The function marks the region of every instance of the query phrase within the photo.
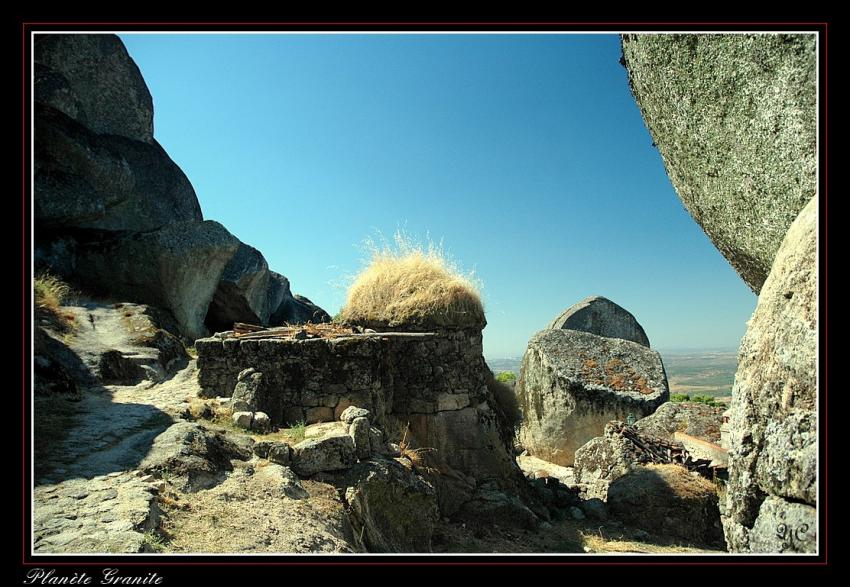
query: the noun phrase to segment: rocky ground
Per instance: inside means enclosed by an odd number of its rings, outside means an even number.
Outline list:
[[[54,397],[38,398],[36,405],[36,426],[54,425],[48,445],[39,447],[34,495],[34,548],[36,552],[223,552],[240,553],[285,552],[364,552],[363,543],[354,536],[344,502],[333,483],[299,479],[287,468],[238,448],[247,441],[247,434],[239,435],[228,422],[203,422],[210,436],[220,430],[235,449],[228,464],[213,477],[181,477],[182,470],[158,467],[159,462],[175,462],[173,454],[181,455],[182,429],[196,430],[188,406],[198,397],[197,371],[193,360],[188,366],[160,384],[148,381],[132,386],[105,386],[81,390],[79,402]],[[431,552],[540,552],[713,552],[710,548],[672,541],[614,521],[566,518],[545,523],[535,531],[493,524],[485,526],[438,519],[433,532]],[[204,467],[193,461],[188,470],[200,470]],[[211,451],[201,452],[212,463]],[[172,435],[178,442],[166,441]]]

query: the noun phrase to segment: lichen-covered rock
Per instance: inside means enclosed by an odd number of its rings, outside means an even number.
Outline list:
[[[357,458],[362,460],[367,459],[371,453],[370,423],[367,417],[358,417],[353,420],[349,427],[349,434],[354,442]]]
[[[797,505],[806,505],[815,510],[817,499],[817,291],[817,201],[812,199],[791,226],[778,252],[741,345],[729,416],[729,481],[724,514],[724,525],[728,546],[732,552],[748,552],[774,545],[775,541],[760,537],[753,543],[749,538],[756,527],[764,529],[767,524],[759,521],[764,501],[772,497],[769,516],[776,520],[782,507],[798,509]],[[790,542],[785,549],[811,552],[812,540]]]
[[[231,399],[230,406],[233,412],[253,412],[258,410],[263,404],[262,392],[263,374],[252,369],[243,371],[239,376],[239,380],[234,389]]]
[[[268,449],[267,456],[268,460],[275,463],[285,466],[289,465],[291,461],[291,449],[288,444],[281,442],[272,442]]]
[[[631,34],[623,36],[623,54],[632,90],[651,135],[662,156],[670,179],[686,208],[753,291],[758,293],[771,269],[774,258],[791,223],[816,192],[817,153],[816,148],[816,34]]]
[[[368,410],[354,406],[350,406],[344,410],[341,415],[340,420],[346,423],[351,424],[355,419],[360,418],[365,418],[370,419],[370,414],[369,410]]]
[[[817,508],[805,504],[789,502],[779,497],[769,496],[762,502],[753,528],[748,533],[749,551],[753,553],[774,553],[793,552],[814,553],[817,549]]]
[[[149,143],[114,135],[100,135],[49,106],[36,104],[34,141],[35,219],[38,227],[51,230],[88,229],[115,231],[149,231],[177,221],[202,221],[202,214],[195,192],[185,175],[156,141]]]
[[[158,230],[121,236],[80,246],[74,278],[87,284],[88,289],[94,293],[100,292],[127,299],[153,304],[170,310],[184,334],[194,339],[205,335],[204,317],[222,272],[240,242],[216,221],[172,223]],[[232,384],[227,393],[232,393]]]
[[[523,413],[523,422],[520,432],[520,442],[530,454],[556,464],[565,466],[573,464],[575,451],[591,439],[602,434],[605,426],[610,420],[625,420],[630,415],[638,418],[651,413],[669,398],[668,384],[661,357],[658,353],[631,341],[604,337],[573,330],[549,330],[538,332],[530,339],[523,361],[517,387],[517,394]]]
[[[35,86],[35,101],[54,107],[99,134],[118,135],[145,142],[153,142],[153,105],[152,98],[137,66],[131,58],[119,37],[113,34],[37,34],[34,40],[34,60],[36,65]]]
[[[435,489],[420,476],[393,460],[379,458],[356,464],[346,476],[345,500],[349,507],[349,517],[356,537],[361,537],[362,545],[370,552],[431,552],[431,540],[435,526],[439,518]]]
[[[169,482],[182,491],[196,491],[214,486],[225,478],[227,472],[233,469],[231,459],[246,460],[251,457],[251,451],[243,448],[228,439],[221,433],[214,433],[195,423],[185,422],[178,422],[167,429],[155,439],[148,453],[138,466],[140,470],[162,477],[167,477]]]
[[[575,456],[574,472],[576,481],[581,485],[587,498],[596,498],[606,502],[608,489],[611,482],[629,473],[638,463],[637,447],[627,438],[618,432],[620,426],[608,424],[605,428],[604,435],[591,440],[577,450]]]
[[[647,465],[638,467],[611,483],[608,492],[607,511],[625,523],[659,535],[670,536],[712,545],[723,545],[723,532],[721,527],[717,493],[713,483],[700,476],[691,474],[683,467],[676,465]]]
[[[354,441],[344,430],[318,438],[305,440],[292,447],[292,467],[299,476],[308,477],[319,472],[340,470],[349,468],[356,463],[357,459]]]
[[[655,412],[635,422],[634,427],[639,433],[670,440],[676,432],[680,432],[709,441],[716,444],[720,442],[720,428],[722,424],[724,408],[693,402],[665,402]]]
[[[576,330],[607,337],[628,340],[650,348],[649,340],[644,330],[631,313],[615,303],[601,296],[590,296],[568,308],[547,326],[548,329],[563,329]]]

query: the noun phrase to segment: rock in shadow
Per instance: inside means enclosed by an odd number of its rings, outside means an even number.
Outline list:
[[[36,438],[52,438],[51,442],[35,452],[36,485],[54,483],[73,478],[91,478],[115,472],[136,469],[150,450],[155,438],[173,423],[171,416],[154,406],[147,404],[113,402],[109,392],[102,389],[87,389],[80,401],[49,405],[43,400],[36,403],[34,415]]]
[[[628,525],[662,536],[676,538],[704,545],[724,547],[724,541],[718,505],[718,496],[714,484],[699,475],[695,475],[679,465],[648,465],[637,467],[625,475],[613,481],[608,488],[607,513]]]
[[[158,434],[138,467],[144,472],[153,474],[166,480],[181,491],[192,492],[213,487],[224,480],[228,471],[233,469],[230,459],[247,460],[252,456],[251,446],[241,446],[227,438],[224,433],[211,431],[196,423],[186,422],[179,422],[168,428],[165,432]]]

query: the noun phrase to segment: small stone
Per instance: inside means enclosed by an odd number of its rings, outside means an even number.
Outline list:
[[[253,419],[251,425],[251,430],[261,431],[265,431],[269,430],[271,426],[271,422],[270,418],[266,413],[262,412],[255,412],[253,415]]]
[[[370,418],[370,413],[368,410],[354,406],[350,406],[343,411],[340,417],[340,420],[349,424],[354,421],[354,419],[362,417],[366,418]]]
[[[268,458],[269,450],[276,444],[272,441],[258,441],[253,446],[253,451],[258,457],[263,458]]]
[[[291,461],[291,453],[289,445],[281,442],[279,443],[273,443],[271,447],[269,448],[267,457],[269,461],[285,466],[289,465]]]
[[[234,425],[247,430],[251,428],[251,424],[253,419],[253,414],[250,412],[235,412],[232,416],[232,420]]]
[[[374,427],[370,427],[369,432],[370,440],[370,444],[372,453],[382,454],[386,451],[384,444],[382,431],[379,429]]]

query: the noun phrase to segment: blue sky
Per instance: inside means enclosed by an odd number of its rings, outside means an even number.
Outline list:
[[[289,276],[293,289],[335,314],[344,303],[346,286],[362,265],[364,240],[379,233],[389,236],[401,227],[415,237],[441,240],[453,259],[480,278],[488,324],[483,334],[486,357],[522,356],[528,338],[564,309],[590,294],[604,295],[631,311],[645,328],[654,348],[736,348],[757,300],[685,210],[675,194],[629,90],[616,35],[125,35],[121,36],[153,94],[155,137],[187,174],[198,195],[205,218],[219,221],[241,240],[263,251],[272,269]]]

